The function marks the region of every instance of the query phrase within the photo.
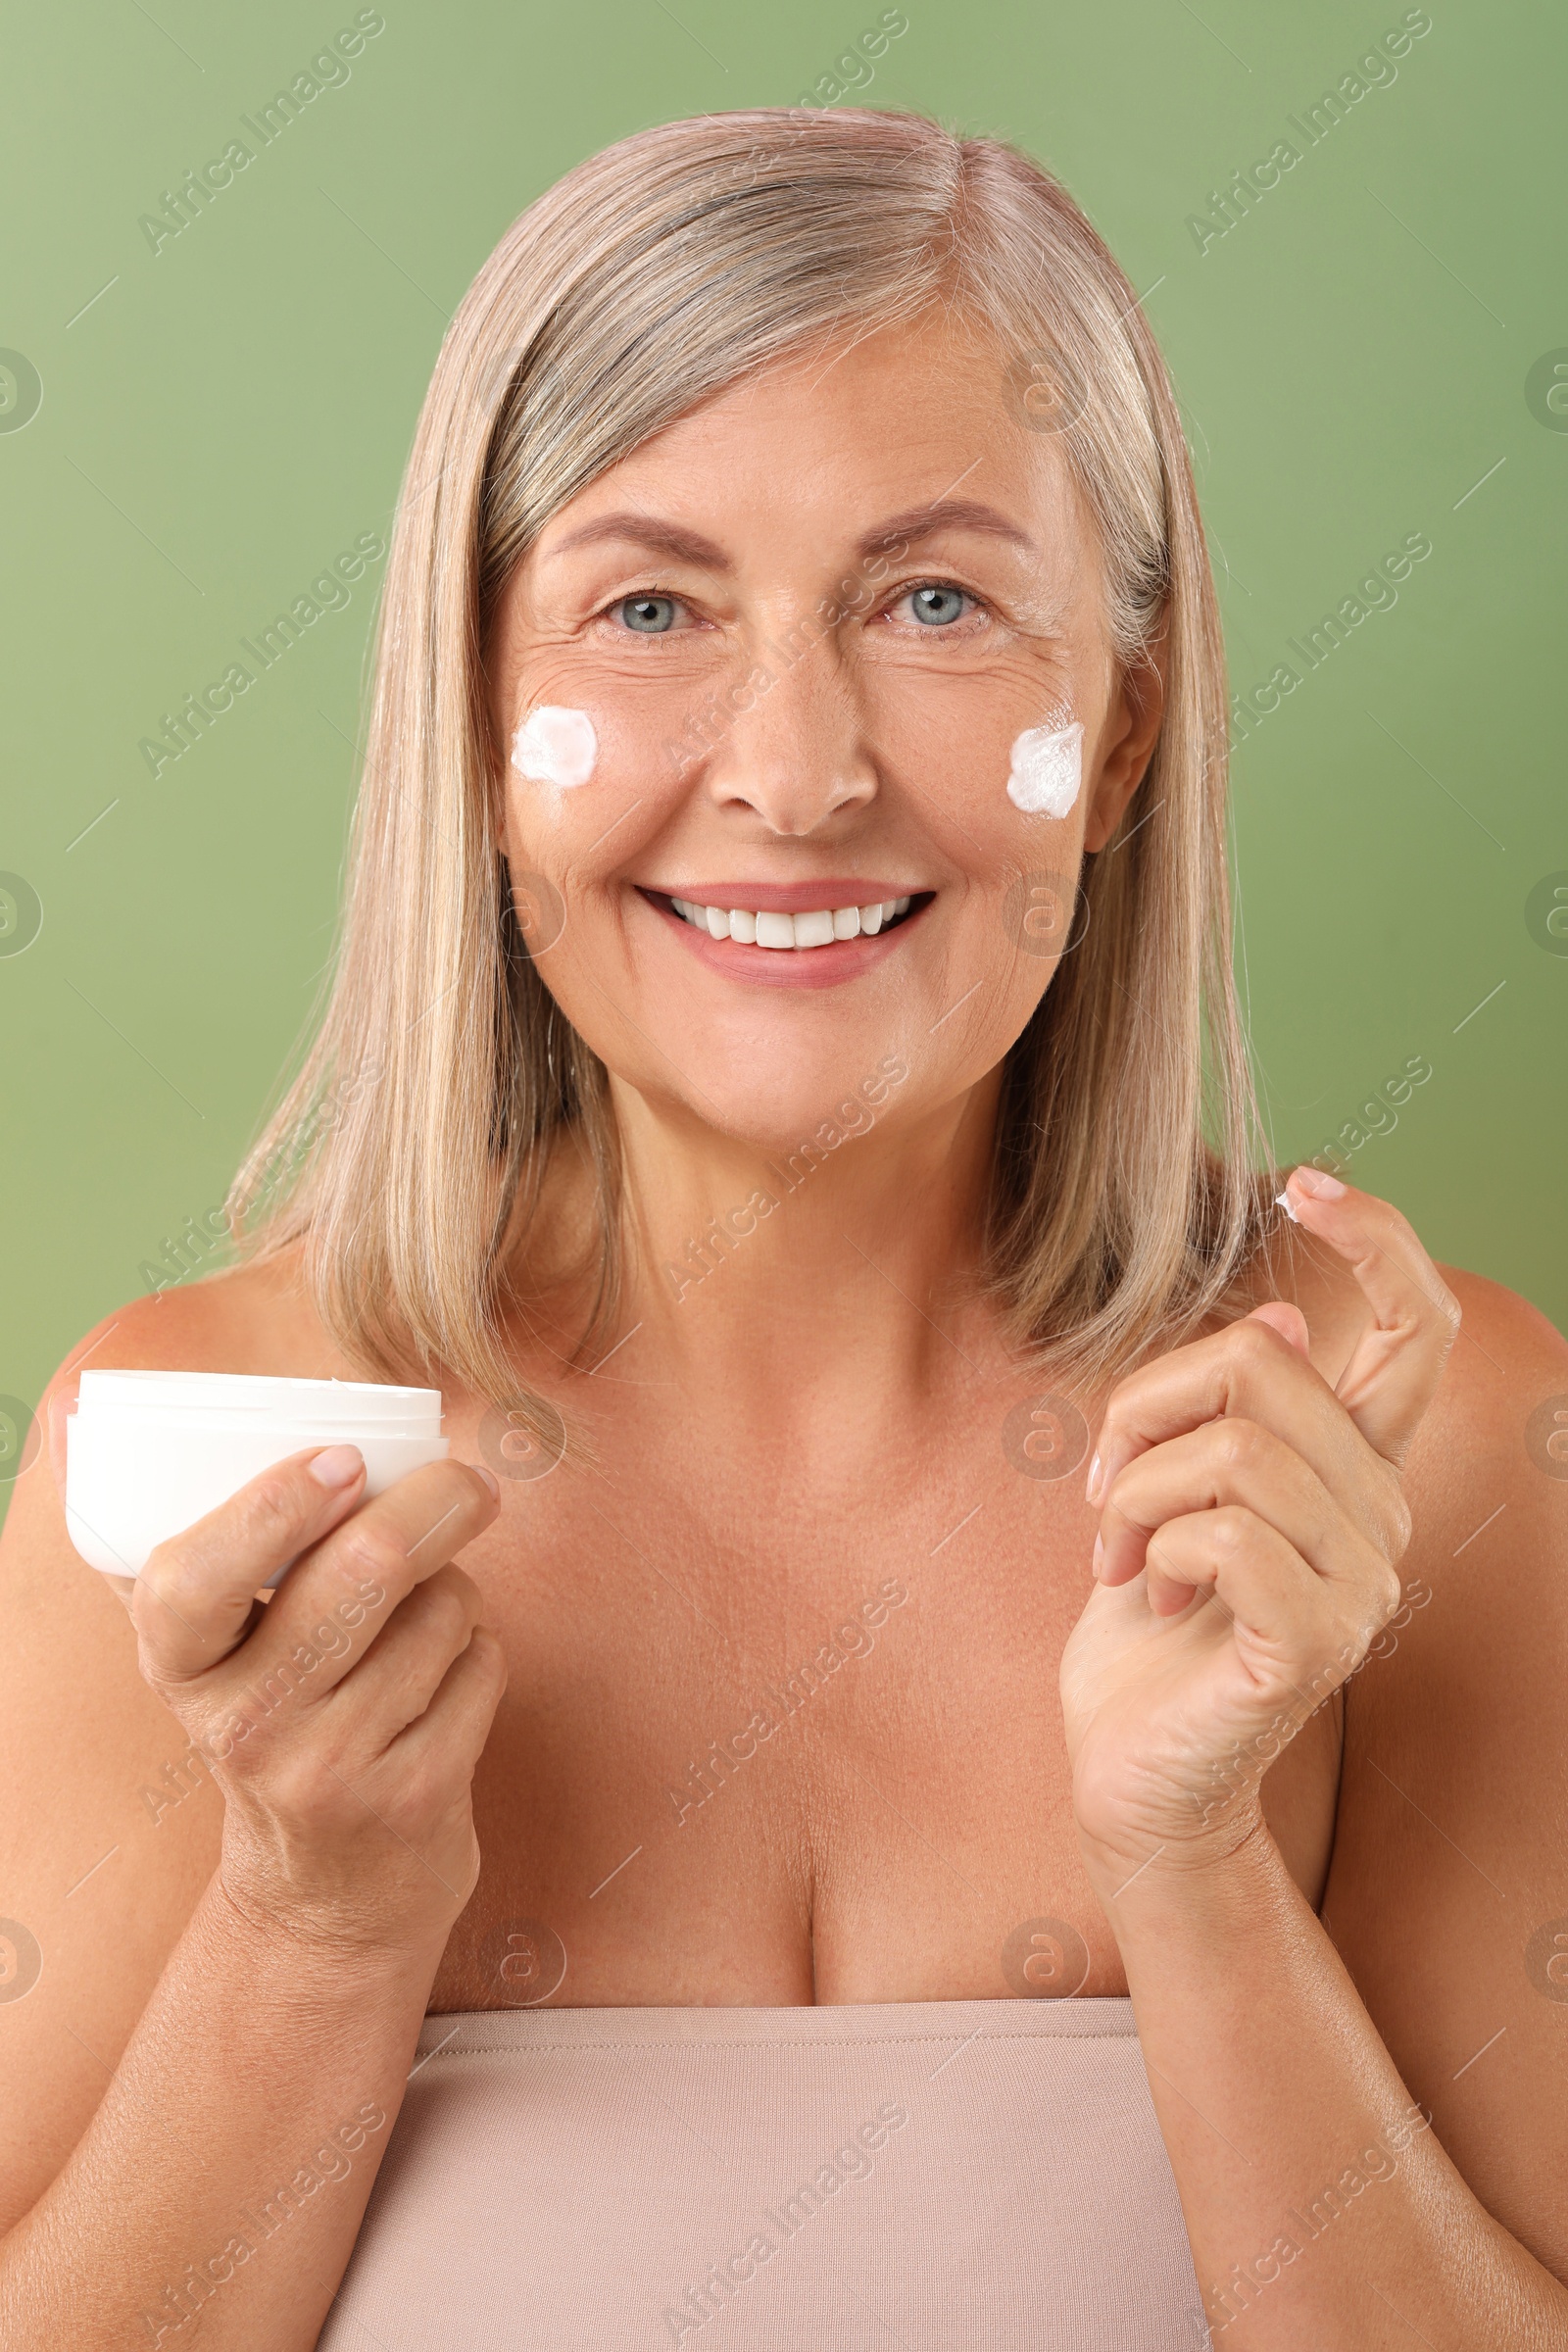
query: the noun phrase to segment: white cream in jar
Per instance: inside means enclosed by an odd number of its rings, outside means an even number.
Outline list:
[[[450,1442],[440,1434],[442,1396],[438,1390],[367,1383],[200,1372],[86,1369],[80,1374],[77,1406],[67,1418],[66,1519],[71,1541],[83,1559],[102,1572],[137,1577],[156,1546],[203,1518],[267,1468],[306,1448],[353,1443],[366,1458],[366,1495],[378,1494],[415,1468],[447,1456]]]

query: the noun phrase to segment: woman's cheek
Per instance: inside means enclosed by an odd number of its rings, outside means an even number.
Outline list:
[[[629,732],[612,706],[597,702],[591,709],[541,701],[526,710],[513,735],[510,757],[511,800],[518,835],[540,863],[552,866],[576,856],[584,844],[600,839],[622,811],[639,798],[641,768],[635,728]]]
[[[1012,743],[1005,788],[1006,797],[1024,816],[1061,820],[1067,817],[1077,803],[1082,783],[1084,726],[1079,721],[1062,722],[1061,713],[1053,713],[1048,722],[1021,731]]]
[[[939,695],[909,695],[902,707],[887,706],[877,713],[879,738],[895,772],[921,779],[937,806],[965,807],[967,825],[981,824],[991,837],[1009,842],[1031,836],[1042,818],[1059,822],[1069,817],[1080,800],[1084,776],[1085,725],[1075,715],[1071,699],[1059,687],[1019,693],[1020,681],[1012,680],[983,723],[968,694],[956,705]],[[1017,721],[1031,710],[1041,714],[1020,731]]]
[[[584,708],[541,700],[526,710],[513,735],[509,758],[514,804],[524,831],[532,834],[537,824],[550,835],[587,825],[596,840],[612,819],[638,802],[666,802],[680,796],[702,752],[711,749],[712,728],[698,734],[689,725],[691,688],[673,685],[661,694],[645,691],[628,697],[599,696]]]
[[[542,704],[533,707],[514,733],[510,765],[522,782],[559,802],[560,795],[592,782],[599,760],[599,734],[588,711],[561,705]]]

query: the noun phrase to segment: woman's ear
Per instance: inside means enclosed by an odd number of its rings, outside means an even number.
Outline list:
[[[1164,717],[1167,630],[1164,616],[1138,661],[1122,672],[1106,722],[1106,745],[1085,817],[1084,849],[1097,853],[1111,839],[1146,772]]]

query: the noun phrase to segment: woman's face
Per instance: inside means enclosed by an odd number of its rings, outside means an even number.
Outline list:
[[[840,351],[779,365],[726,391],[649,441],[554,514],[506,588],[488,651],[492,717],[506,783],[498,820],[524,929],[561,1007],[613,1073],[655,1105],[773,1151],[792,1149],[895,1060],[906,1070],[883,1113],[889,1120],[954,1102],[997,1064],[1028,1020],[1067,942],[1081,851],[1103,845],[1145,767],[1159,718],[1157,679],[1119,680],[1102,626],[1101,556],[1054,434],[1032,429],[1003,355],[936,318]]]

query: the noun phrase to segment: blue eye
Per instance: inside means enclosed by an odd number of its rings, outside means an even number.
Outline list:
[[[676,611],[676,602],[671,596],[644,595],[623,600],[615,609],[625,625],[638,633],[655,634],[666,632],[672,625]]]
[[[936,584],[928,584],[911,591],[908,600],[914,618],[926,626],[946,625],[964,616],[964,610],[969,601],[965,593],[954,587]]]

